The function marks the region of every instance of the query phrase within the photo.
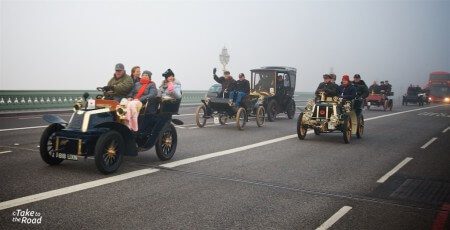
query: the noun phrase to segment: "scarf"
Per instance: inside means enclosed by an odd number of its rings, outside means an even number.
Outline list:
[[[145,91],[148,87],[151,82],[152,84],[151,80],[142,78],[141,77],[140,82],[141,86],[137,93],[135,97],[135,99],[140,99]]]

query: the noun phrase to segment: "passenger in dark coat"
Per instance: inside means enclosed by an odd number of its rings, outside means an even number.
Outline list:
[[[379,94],[380,92],[380,87],[375,80],[373,83],[369,88],[369,92],[370,94],[374,93],[375,94]]]
[[[224,76],[220,77],[219,78],[216,74],[216,68],[214,68],[213,71],[214,80],[218,83],[221,84],[222,88],[221,93],[220,91],[219,97],[228,98],[229,98],[229,92],[233,91],[236,83],[235,81],[230,74],[230,72],[228,71],[224,71]]]
[[[352,85],[349,79],[349,77],[348,75],[344,75],[342,78],[342,80],[341,84],[339,88],[340,89],[339,96],[344,99],[347,100],[351,100],[355,99],[356,95],[356,90],[355,86]]]
[[[354,77],[354,81],[352,82],[353,84],[356,88],[357,92],[357,97],[364,99],[369,95],[369,90],[366,84],[362,79],[361,81],[361,77],[359,74],[355,74]]]
[[[245,79],[245,75],[242,73],[240,73],[239,76],[239,80],[236,81],[233,89],[234,90],[229,93],[230,98],[235,102],[237,107],[239,107],[241,103],[242,99],[250,93],[250,85],[249,81]]]

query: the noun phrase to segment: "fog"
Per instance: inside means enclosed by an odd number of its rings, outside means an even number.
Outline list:
[[[162,80],[161,73],[170,67],[181,82],[184,90],[204,90],[214,83],[212,76],[212,67],[221,67],[219,55],[223,46],[227,47],[231,56],[228,68],[235,78],[242,71],[249,77],[250,69],[268,65],[291,66],[297,68],[297,91],[313,91],[322,79],[322,75],[332,68],[339,78],[344,74],[360,74],[369,85],[374,80],[390,80],[395,90],[404,92],[410,83],[424,85],[430,72],[439,70],[450,71],[450,1],[444,1],[297,1],[288,2],[274,1],[163,1],[159,2],[147,1],[2,1],[0,6],[1,18],[1,65],[0,90],[45,89],[91,89],[105,85],[113,73],[115,64],[120,62],[125,64],[128,74],[132,66],[138,65],[153,72],[153,80],[158,83]]]

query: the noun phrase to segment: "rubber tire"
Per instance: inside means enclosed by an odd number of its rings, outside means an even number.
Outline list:
[[[320,135],[320,130],[318,128],[314,128],[314,131],[315,135]]]
[[[362,138],[362,137],[364,133],[364,118],[362,114],[361,114],[359,118],[358,117],[358,122],[356,135],[358,139]]]
[[[64,159],[62,159],[50,156],[50,155],[47,149],[48,145],[48,140],[51,136],[54,133],[64,128],[62,125],[58,124],[50,124],[44,131],[41,136],[39,150],[40,148],[40,154],[43,161],[50,165],[57,165],[61,163]]]
[[[343,130],[343,137],[344,141],[346,144],[350,143],[351,137],[351,120],[350,116],[346,115],[344,119]]]
[[[228,117],[225,115],[219,115],[219,121],[220,125],[226,125],[227,123]]]
[[[277,103],[274,99],[270,101],[267,106],[268,121],[273,122],[275,121],[277,114]],[[275,110],[275,113],[272,112]]]
[[[302,122],[303,113],[302,111],[299,115],[297,122],[297,131],[298,137],[300,140],[304,140],[306,136],[307,130],[307,128],[304,128]],[[304,133],[302,133],[302,129],[304,129]]]
[[[177,145],[177,132],[175,127],[170,123],[167,123],[163,128],[159,134],[155,144],[155,148],[157,156],[161,161],[166,161],[171,159],[174,155],[176,151]],[[172,142],[172,147],[169,153],[167,154],[166,155],[163,151],[162,142],[163,135],[167,132],[171,132]]]
[[[203,128],[205,126],[207,119],[207,118],[200,117],[200,116],[199,112],[200,113],[202,109],[203,111],[204,116],[206,113],[206,109],[204,105],[199,106],[196,110],[196,123],[199,128]]]
[[[393,107],[393,100],[391,99],[389,99],[389,104],[388,102],[389,106],[389,111],[392,111]]]
[[[123,138],[120,133],[114,130],[110,130],[100,136],[96,143],[94,152],[95,154],[95,163],[98,170],[104,174],[109,174],[115,172],[120,166],[123,160],[123,155],[125,151],[125,144]],[[117,150],[116,154],[117,160],[113,165],[109,166],[104,164],[105,163],[103,159],[104,151],[108,146],[112,140],[117,140]]]
[[[259,106],[256,111],[256,122],[258,127],[262,127],[264,125],[265,119],[265,110],[263,106]]]
[[[296,106],[295,101],[291,99],[287,106],[287,115],[288,119],[293,119],[295,115]]]
[[[388,100],[385,100],[383,104],[383,108],[385,112],[388,108],[389,106]]]
[[[239,108],[236,114],[236,124],[238,129],[240,130],[244,130],[244,129],[246,122],[247,118],[246,117],[246,111],[243,107]],[[240,119],[243,118],[242,123],[241,125]]]

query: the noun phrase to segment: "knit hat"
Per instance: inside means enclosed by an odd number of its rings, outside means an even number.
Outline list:
[[[359,74],[355,74],[354,77],[355,78],[359,78],[360,80],[361,76]]]
[[[175,76],[175,75],[171,69],[168,69],[161,75],[166,78],[170,76]]]
[[[148,75],[150,78],[152,76],[152,72],[147,70],[143,71],[142,75]]]
[[[328,74],[324,74],[323,77],[325,80],[327,78],[332,79],[332,77]]]
[[[343,75],[342,80],[343,81],[350,81],[349,76],[347,75]]]

